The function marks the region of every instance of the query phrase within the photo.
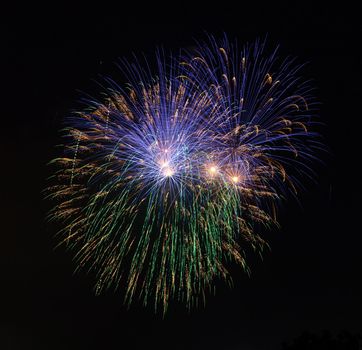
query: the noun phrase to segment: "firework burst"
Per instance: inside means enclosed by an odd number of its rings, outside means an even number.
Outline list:
[[[148,74],[141,66],[123,64],[130,83],[127,89],[121,89],[112,83],[103,102],[91,102],[91,108],[72,117],[65,131],[64,155],[54,160],[58,170],[53,177],[54,184],[48,188],[49,196],[57,202],[49,217],[62,223],[62,242],[74,251],[79,267],[95,271],[97,277],[96,292],[112,286],[124,288],[126,302],[131,303],[134,298],[140,298],[145,305],[151,301],[165,312],[171,298],[183,301],[190,307],[205,297],[205,292],[211,289],[218,278],[232,281],[226,266],[231,260],[247,270],[244,251],[249,246],[258,251],[266,244],[256,230],[275,222],[275,202],[283,194],[298,187],[298,179],[289,175],[290,168],[298,168],[292,174],[311,174],[309,166],[313,148],[317,146],[316,135],[309,131],[314,110],[309,90],[296,76],[299,68],[286,61],[278,65],[275,52],[270,56],[265,56],[263,44],[258,43],[239,49],[225,40],[219,43],[211,37],[208,42],[200,45],[193,51],[167,65],[161,56],[157,56],[157,75]]]

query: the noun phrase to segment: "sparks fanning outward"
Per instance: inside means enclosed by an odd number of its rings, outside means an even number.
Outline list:
[[[62,222],[62,243],[73,249],[79,267],[94,271],[97,276],[97,293],[110,286],[124,288],[126,302],[130,303],[135,298],[140,299],[146,304],[151,301],[165,312],[170,298],[182,300],[190,307],[205,297],[205,292],[213,288],[216,279],[231,280],[226,266],[233,261],[247,271],[244,251],[248,247],[260,252],[266,244],[257,232],[264,226],[275,224],[275,202],[289,190],[295,192],[301,179],[298,175],[312,174],[308,164],[313,158],[313,150],[318,147],[317,135],[310,131],[315,108],[307,86],[297,76],[299,67],[293,66],[293,61],[278,61],[275,52],[266,57],[264,46],[258,42],[240,49],[226,40],[219,42],[211,38],[205,43],[199,44],[196,49],[167,64],[164,58],[158,56],[157,74],[154,75],[140,66],[123,64],[129,82],[128,89],[121,89],[112,82],[103,102],[91,102],[91,108],[72,117],[65,131],[64,155],[52,162],[58,166],[48,193],[57,202],[49,217]]]

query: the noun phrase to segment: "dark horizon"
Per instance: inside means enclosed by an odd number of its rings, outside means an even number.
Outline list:
[[[358,105],[360,93],[358,44],[361,32],[357,16],[361,9],[319,4],[290,7],[268,5],[235,7],[226,3],[219,8],[199,8],[192,11],[186,6],[174,10],[165,8],[111,9],[55,8],[12,9],[8,14],[4,32],[6,61],[4,90],[6,94],[3,104],[3,199],[2,203],[3,223],[0,261],[2,269],[2,303],[0,321],[0,349],[99,349],[140,348],[278,350],[307,331],[319,335],[328,330],[334,336],[346,331],[352,334],[362,333],[361,243],[357,221],[361,207],[360,200],[358,161],[361,119]],[[132,58],[132,53],[153,55],[158,46],[177,53],[178,48],[192,46],[195,39],[203,39],[206,32],[219,36],[225,32],[231,39],[237,38],[239,43],[267,37],[269,47],[280,45],[280,55],[296,57],[299,63],[308,62],[302,71],[305,79],[311,79],[320,108],[321,131],[329,151],[321,154],[324,165],[315,165],[318,176],[316,184],[306,181],[306,190],[299,195],[299,203],[290,199],[283,204],[279,214],[280,230],[275,229],[265,232],[272,250],[264,253],[263,261],[255,256],[251,260],[251,277],[235,268],[233,289],[221,284],[215,296],[209,296],[206,306],[188,312],[182,305],[172,304],[165,317],[137,304],[128,309],[124,306],[119,292],[108,292],[96,297],[93,290],[94,278],[82,272],[73,275],[75,267],[71,253],[62,248],[55,249],[54,228],[44,220],[50,204],[43,200],[42,191],[51,172],[46,163],[57,155],[56,145],[61,142],[59,131],[66,115],[82,106],[80,99],[84,93],[97,94],[96,80],[105,75],[121,77],[114,64],[120,57]]]

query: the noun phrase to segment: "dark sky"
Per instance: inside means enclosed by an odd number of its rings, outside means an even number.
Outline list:
[[[360,91],[361,79],[357,53],[361,39],[357,6],[343,7],[344,2],[334,5],[307,5],[300,1],[296,5],[258,4],[252,6],[243,1],[212,3],[196,8],[194,4],[178,3],[146,8],[140,3],[131,7],[108,7],[100,1],[96,8],[66,7],[54,4],[48,7],[14,8],[5,13],[1,55],[7,59],[2,67],[1,150],[1,207],[2,219],[0,253],[1,282],[0,315],[0,349],[152,349],[221,349],[266,350],[281,349],[282,341],[290,341],[306,330],[317,333],[323,330],[359,332],[362,328],[361,246],[362,242],[359,226],[361,214],[360,168],[361,114]],[[41,193],[50,174],[46,164],[56,153],[54,145],[59,143],[59,129],[63,118],[79,106],[81,92],[93,93],[98,74],[112,74],[115,70],[114,63],[118,57],[130,57],[133,52],[151,54],[159,44],[170,50],[192,45],[194,39],[202,38],[205,30],[218,36],[224,31],[242,43],[268,34],[270,44],[281,44],[280,54],[297,56],[300,62],[309,62],[303,73],[317,88],[316,95],[321,103],[320,117],[325,126],[322,130],[331,155],[323,155],[325,165],[316,167],[319,174],[318,184],[307,183],[307,191],[300,196],[301,205],[289,201],[280,214],[281,229],[268,232],[272,251],[265,254],[264,261],[251,259],[252,273],[249,277],[235,270],[235,288],[220,287],[215,297],[209,297],[206,307],[187,312],[181,306],[173,305],[164,320],[150,308],[135,306],[128,311],[123,307],[120,294],[110,292],[100,297],[94,296],[92,289],[93,277],[81,273],[73,276],[74,265],[70,254],[62,249],[55,250],[54,230],[44,222],[48,204],[43,201]]]

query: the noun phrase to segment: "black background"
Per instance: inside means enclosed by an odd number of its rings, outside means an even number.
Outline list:
[[[359,224],[361,214],[360,169],[361,114],[360,89],[361,80],[357,52],[360,46],[359,7],[347,4],[317,4],[279,5],[275,3],[248,5],[242,1],[237,5],[227,1],[197,7],[193,4],[175,3],[145,7],[140,3],[128,8],[120,2],[117,8],[100,3],[95,7],[65,7],[54,3],[50,6],[17,7],[5,12],[2,46],[6,61],[2,68],[3,98],[1,112],[1,207],[2,219],[0,253],[1,278],[0,349],[139,349],[144,348],[173,349],[227,349],[266,350],[280,349],[283,341],[289,342],[306,330],[317,333],[326,330],[335,333],[344,330],[354,333],[362,330],[361,239]],[[271,45],[281,44],[280,54],[298,56],[300,62],[310,62],[302,73],[317,86],[316,96],[321,103],[320,118],[325,125],[322,131],[330,154],[321,154],[325,164],[316,168],[319,174],[318,184],[307,183],[307,191],[300,196],[301,206],[289,201],[280,214],[281,230],[268,232],[272,251],[266,253],[263,261],[251,259],[251,278],[236,270],[235,288],[220,287],[215,297],[209,297],[206,307],[187,312],[182,306],[173,305],[164,319],[151,309],[135,305],[127,312],[118,293],[109,292],[96,298],[92,289],[93,277],[81,273],[73,275],[74,265],[70,254],[62,249],[55,250],[54,231],[44,222],[48,203],[43,201],[41,192],[50,173],[46,163],[55,156],[62,119],[71,111],[80,107],[81,92],[95,93],[98,74],[116,74],[114,64],[118,57],[131,57],[132,52],[151,54],[159,44],[170,50],[192,45],[195,39],[203,38],[205,30],[216,35],[225,32],[242,43],[267,35]]]

